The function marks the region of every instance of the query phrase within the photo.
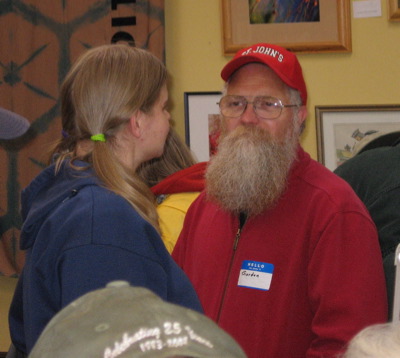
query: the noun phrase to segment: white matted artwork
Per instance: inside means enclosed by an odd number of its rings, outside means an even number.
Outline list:
[[[378,136],[388,133],[400,130],[400,105],[376,105],[360,106],[316,106],[315,109],[317,130],[318,160],[328,168],[333,171],[341,164],[355,155],[367,143]]]
[[[215,153],[216,143],[219,133],[220,115],[218,103],[222,95],[221,92],[215,92],[185,92],[184,95],[185,117],[185,137],[186,143],[190,148],[198,161],[208,161],[214,151]]]

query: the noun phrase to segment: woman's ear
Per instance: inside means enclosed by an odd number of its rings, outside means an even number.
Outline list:
[[[132,135],[137,138],[140,138],[143,132],[143,127],[144,113],[139,110],[133,114],[129,121],[129,129]]]

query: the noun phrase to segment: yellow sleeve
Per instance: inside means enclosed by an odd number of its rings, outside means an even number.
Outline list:
[[[162,203],[157,206],[157,210],[159,217],[159,224],[163,241],[169,253],[171,253],[182,229],[186,213],[192,202],[196,199],[199,194],[198,192],[194,193],[186,193],[170,194]]]

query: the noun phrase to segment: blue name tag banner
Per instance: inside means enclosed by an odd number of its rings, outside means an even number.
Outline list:
[[[273,264],[249,260],[243,261],[239,275],[238,286],[256,289],[268,291],[270,289],[274,268]]]

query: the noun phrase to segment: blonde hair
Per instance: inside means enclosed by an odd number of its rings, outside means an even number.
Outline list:
[[[181,170],[189,167],[197,163],[189,147],[181,140],[176,131],[171,128],[170,129],[165,145],[163,155],[159,158],[155,158],[142,164],[139,168],[137,173],[147,184],[150,188],[155,185],[170,175]]]
[[[105,187],[126,199],[141,216],[150,223],[159,231],[157,216],[152,193],[139,177],[123,166],[114,153],[114,149],[117,145],[115,135],[129,120],[134,113],[139,110],[145,113],[150,112],[167,80],[167,72],[163,63],[155,56],[148,51],[121,44],[112,44],[93,48],[84,53],[74,64],[64,80],[61,90],[61,112],[63,128],[68,135],[56,145],[52,152],[52,156],[57,155],[56,166],[58,171],[64,159],[71,158],[70,165],[77,169],[73,163],[76,158],[90,163],[95,173]],[[76,147],[79,140],[89,139],[92,135],[103,133],[107,142],[95,141],[92,151],[82,158],[78,158],[76,154]]]

